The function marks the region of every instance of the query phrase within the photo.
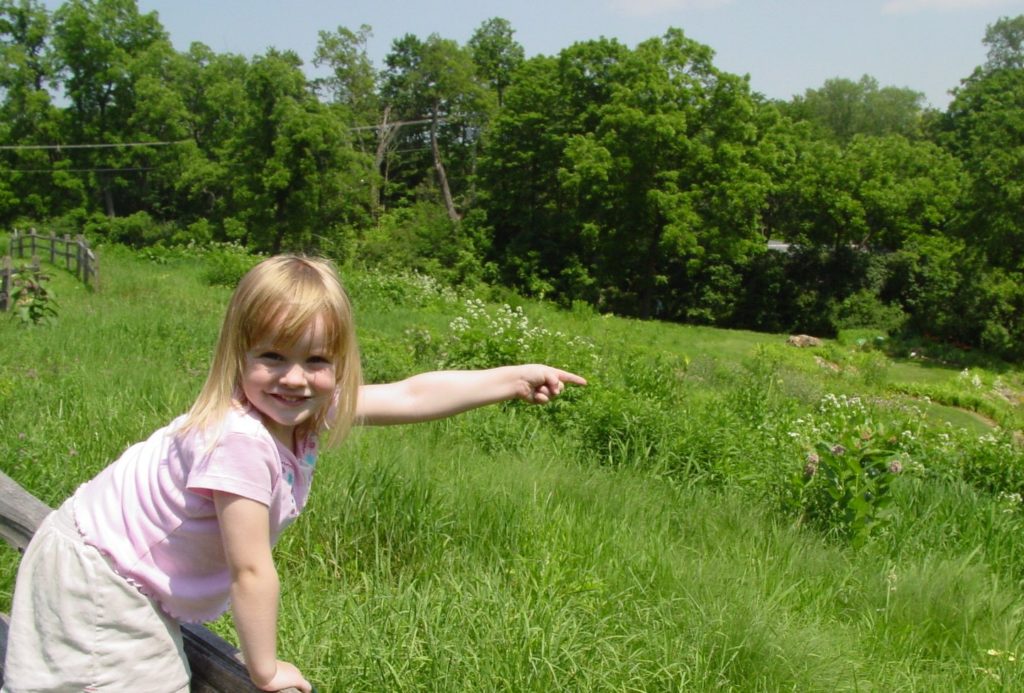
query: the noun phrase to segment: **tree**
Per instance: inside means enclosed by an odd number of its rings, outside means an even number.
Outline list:
[[[1021,173],[1024,169],[1024,69],[1001,68],[989,71],[979,69],[958,88],[944,118],[944,142],[961,161],[970,178],[969,189],[964,201],[960,231],[965,239],[983,249],[994,266],[1016,271],[1024,270],[1024,188],[1021,184]]]
[[[401,120],[428,119],[429,127],[426,138],[417,142],[417,135],[405,136],[411,146],[426,144],[429,148],[432,165],[445,207],[451,220],[457,221],[462,217],[456,204],[446,159],[450,157],[461,159],[462,179],[468,182],[472,161],[472,152],[481,129],[488,119],[490,106],[486,91],[477,78],[475,68],[468,51],[453,41],[433,34],[424,41],[408,34],[395,40],[387,57],[381,90],[384,101]]]
[[[43,4],[32,0],[0,0],[0,92],[4,96],[0,105],[0,141],[10,146],[26,147],[3,152],[4,171],[0,176],[0,218],[12,221],[21,215],[38,218],[61,213],[82,203],[82,188],[79,179],[66,171],[69,161],[55,149],[32,149],[28,147],[52,145],[60,142],[63,124],[61,112],[53,103],[49,89],[57,80],[57,70],[52,44],[51,19]]]
[[[373,150],[373,167],[364,174],[369,183],[370,205],[374,217],[378,218],[381,210],[381,172],[385,157],[394,140],[398,127],[390,122],[391,106],[382,107],[380,96],[376,88],[377,74],[366,51],[366,42],[372,34],[371,26],[362,25],[357,33],[340,26],[334,33],[322,32],[313,63],[318,66],[328,66],[331,70],[331,76],[317,83],[317,87],[328,92],[332,98],[331,102],[347,110],[347,118],[354,126],[354,140],[364,152]]]
[[[880,88],[876,79],[866,75],[857,81],[841,78],[828,79],[820,89],[808,89],[803,96],[795,96],[791,102],[779,104],[784,113],[795,120],[805,120],[819,128],[823,136],[829,137],[840,143],[847,143],[857,134],[876,135],[900,134],[909,137],[918,137],[920,133],[924,95],[909,89],[890,87]]]
[[[361,187],[359,180],[367,164],[352,149],[346,126],[328,107],[317,100],[301,70],[301,61],[293,52],[270,49],[249,64],[244,81],[244,114],[235,135],[228,144],[233,184],[231,190],[232,227],[237,228],[242,242],[255,249],[275,253],[285,250],[312,250],[324,244],[336,245],[348,226],[363,219],[365,207],[356,202],[361,197],[353,193]]]
[[[985,70],[1016,69],[1024,68],[1024,14],[1013,18],[1003,17],[987,27],[982,43],[988,48],[987,60],[985,66]]]
[[[339,27],[333,32],[321,31],[313,62],[314,66],[330,68],[330,76],[315,81],[315,87],[330,96],[330,102],[344,106],[350,111],[352,122],[357,125],[368,125],[377,122],[380,109],[376,87],[377,75],[365,47],[372,34],[372,27],[362,24],[358,31],[354,32],[344,27]]]
[[[523,65],[491,132],[481,171],[482,202],[493,229],[495,257],[504,258],[506,271],[523,286],[550,291],[566,300],[584,298],[614,310],[647,316],[708,318],[701,305],[701,283],[715,265],[735,260],[763,244],[758,230],[769,181],[757,162],[764,133],[757,118],[757,108],[745,80],[714,69],[711,49],[672,29],[661,38],[643,42],[633,51],[610,39],[574,44],[554,60],[534,59]]]
[[[137,106],[136,84],[143,75],[153,75],[159,80],[166,61],[173,53],[167,36],[154,13],[140,14],[134,0],[68,0],[54,15],[54,41],[59,61],[65,94],[70,102],[70,138],[76,143],[108,145],[138,141],[130,125]],[[109,216],[114,216],[119,208],[115,200],[120,194],[129,207],[136,205],[137,181],[117,174],[118,170],[144,168],[145,153],[123,148],[102,150],[81,150],[74,158],[77,167],[89,170],[88,185],[98,187],[104,209]]]
[[[775,236],[804,246],[821,246],[835,250],[848,246],[868,250],[898,250],[911,234],[929,234],[947,231],[959,201],[963,182],[959,162],[935,144],[894,135],[882,137],[858,135],[845,147],[815,138],[804,129],[796,128],[805,135],[794,142],[796,156],[783,175],[774,197],[772,222]]]
[[[474,32],[467,45],[479,75],[487,81],[496,94],[498,108],[502,106],[505,91],[512,81],[514,73],[524,61],[524,49],[513,39],[514,31],[510,22],[501,18],[491,18],[482,23]]]
[[[154,139],[174,140],[179,144],[154,151],[155,170],[149,174],[155,197],[148,210],[159,218],[174,221],[183,227],[192,227],[194,240],[228,240],[222,229],[223,221],[234,213],[229,204],[236,178],[231,163],[232,143],[245,118],[244,80],[248,66],[244,57],[228,54],[218,55],[202,43],[193,43],[186,52],[174,55],[168,60],[163,79],[157,84],[150,77],[139,81],[140,106],[133,119],[133,125],[147,134],[158,132]]]

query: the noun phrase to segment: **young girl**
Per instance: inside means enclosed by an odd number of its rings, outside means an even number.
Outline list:
[[[586,384],[579,376],[543,365],[512,366],[485,370],[424,373],[392,384],[363,386],[351,307],[333,267],[324,260],[282,255],[260,263],[242,279],[230,301],[208,378],[191,410],[137,445],[83,486],[41,525],[22,560],[17,577],[5,670],[5,691],[188,691],[189,672],[178,623],[211,620],[230,606],[250,678],[259,689],[273,691],[292,686],[308,693],[310,684],[293,664],[276,659],[276,630],[279,582],[270,552],[275,540],[306,505],[321,433],[332,443],[340,442],[352,424],[390,424],[426,421],[512,398],[543,404],[562,392],[565,383]]]

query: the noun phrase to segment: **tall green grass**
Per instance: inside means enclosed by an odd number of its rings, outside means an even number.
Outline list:
[[[642,323],[524,303],[527,330],[548,330],[534,341],[482,345],[511,357],[554,359],[581,370],[592,382],[544,408],[504,404],[428,425],[357,430],[345,446],[322,456],[310,505],[275,549],[283,584],[280,651],[325,691],[711,691],[1017,690],[1024,686],[1023,563],[1018,553],[1023,513],[991,460],[1017,460],[1001,439],[974,444],[978,433],[919,418],[878,379],[820,368],[808,353],[779,347],[782,337]],[[29,329],[0,318],[0,468],[54,506],[130,444],[186,409],[202,381],[229,289],[208,286],[202,257],[162,258],[160,264],[118,249],[103,250],[103,289],[95,294],[54,273],[61,313],[57,326]],[[791,478],[804,466],[802,448],[791,432],[822,424],[818,404],[825,393],[860,391],[872,403],[867,415],[903,432],[902,451],[916,466],[893,481],[893,512],[885,531],[856,549],[801,522],[781,508]],[[466,314],[464,300],[422,278],[349,273],[368,373],[380,380],[473,357],[468,339],[488,340],[487,329],[454,339],[450,321]],[[8,608],[16,555],[0,552],[0,607]],[[913,379],[915,364],[900,366],[900,380]],[[233,638],[227,616],[213,627]],[[582,335],[593,347],[567,342]]]

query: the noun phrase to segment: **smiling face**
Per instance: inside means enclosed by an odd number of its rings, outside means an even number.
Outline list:
[[[317,318],[292,342],[277,342],[272,339],[258,341],[246,352],[241,381],[241,387],[247,401],[260,413],[264,423],[273,436],[290,449],[294,449],[294,435],[296,427],[310,422],[330,405],[337,382],[333,355],[327,343],[322,319]]]

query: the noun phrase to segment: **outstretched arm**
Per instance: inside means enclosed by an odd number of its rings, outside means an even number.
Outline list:
[[[419,422],[442,418],[482,406],[506,400],[517,399],[539,404],[547,403],[561,393],[567,383],[585,385],[585,379],[567,371],[539,364],[528,364],[480,370],[426,372],[394,383],[375,385],[365,385],[360,388],[356,412],[356,422],[366,425],[383,425]]]

